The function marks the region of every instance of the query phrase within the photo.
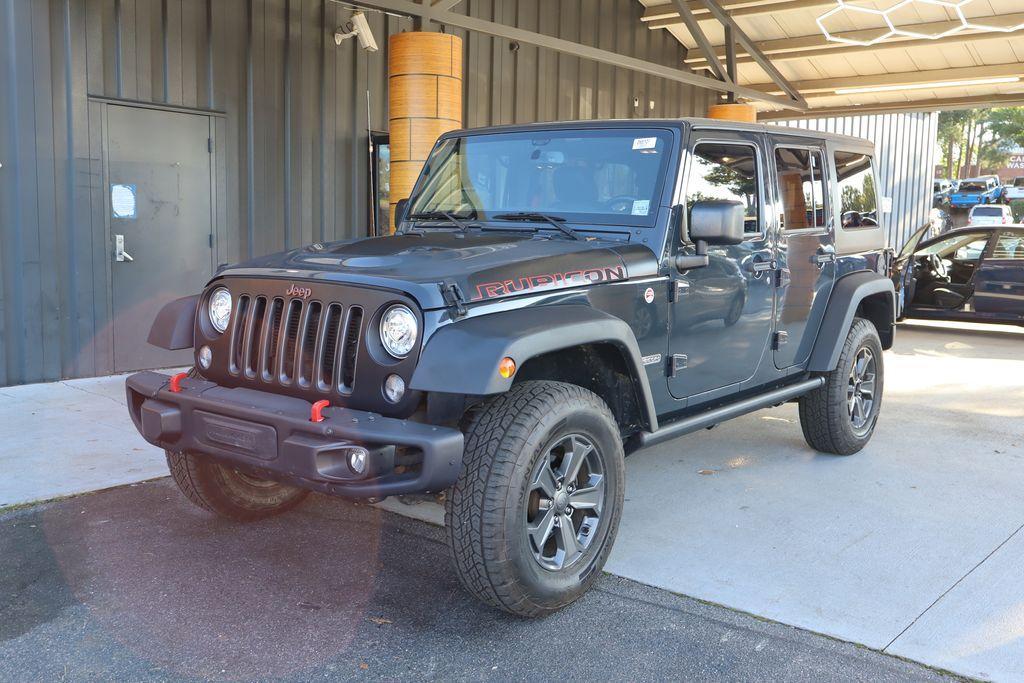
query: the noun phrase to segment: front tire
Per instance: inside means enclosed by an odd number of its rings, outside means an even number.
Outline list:
[[[288,511],[304,500],[310,491],[289,485],[258,478],[192,453],[167,451],[166,456],[169,469],[173,479],[182,492],[197,507],[235,521],[246,522],[259,520]]]
[[[870,320],[855,318],[843,347],[836,369],[826,375],[826,383],[821,387],[799,398],[799,413],[802,430],[807,443],[816,450],[839,455],[850,455],[860,451],[870,440],[877,422],[882,400],[884,373],[881,343],[876,329]]]
[[[463,471],[446,499],[446,529],[455,570],[463,586],[482,602],[516,615],[534,617],[555,612],[581,597],[598,577],[614,542],[621,513],[624,491],[624,455],[618,426],[606,404],[594,393],[572,384],[529,380],[488,402],[470,418],[466,433]]]

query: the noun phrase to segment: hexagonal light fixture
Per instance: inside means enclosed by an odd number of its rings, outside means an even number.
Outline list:
[[[889,7],[883,10],[863,7],[853,3],[853,0],[836,0],[837,6],[827,10],[815,20],[828,41],[864,46],[870,46],[896,36],[918,39],[938,39],[965,31],[1011,33],[1024,29],[1024,22],[1014,25],[997,26],[984,23],[984,19],[969,19],[963,11],[976,0],[897,0]],[[950,28],[936,33],[925,33],[902,27],[893,22],[892,15],[905,8],[924,5],[952,10],[957,17],[950,22],[957,22]],[[826,25],[831,20],[846,13],[868,15],[882,18],[886,28],[879,28],[880,34],[866,40],[850,38],[840,35]]]

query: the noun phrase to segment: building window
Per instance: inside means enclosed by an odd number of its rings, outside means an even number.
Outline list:
[[[878,219],[875,184],[872,169],[872,157],[860,153],[837,151],[834,157],[840,194],[841,210],[841,224],[844,229],[863,227],[878,227]]]
[[[826,226],[827,204],[821,152],[812,150],[793,148],[777,148],[775,155],[782,206],[781,227],[787,230],[820,229]]]
[[[707,143],[697,145],[693,152],[686,193],[688,213],[695,202],[705,200],[723,200],[738,201],[744,206],[745,224],[745,234],[760,234],[760,218],[759,181],[756,151],[752,145]]]

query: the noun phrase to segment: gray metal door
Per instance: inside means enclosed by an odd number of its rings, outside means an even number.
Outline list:
[[[106,203],[110,238],[114,365],[115,371],[191,364],[191,351],[170,352],[147,344],[146,338],[156,313],[170,300],[198,292],[212,274],[213,264],[211,118],[205,115],[107,104],[105,122],[107,188]]]

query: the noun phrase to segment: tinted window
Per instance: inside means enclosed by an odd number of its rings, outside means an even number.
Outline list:
[[[979,258],[988,240],[988,235],[984,233],[967,233],[949,236],[919,250],[916,254],[921,255],[935,255],[945,258],[949,257],[961,259]]]
[[[962,183],[960,187],[960,192],[983,192],[987,189],[986,185],[979,183]]]
[[[975,216],[994,216],[999,217],[1003,215],[1003,208],[995,206],[989,206],[985,207],[976,207],[972,210],[971,214]]]
[[[783,212],[782,227],[788,230],[811,228],[823,228],[826,224],[826,214],[825,185],[822,173],[823,164],[820,152],[790,148],[778,148],[775,153],[779,185]]]
[[[842,228],[871,227],[878,227],[875,184],[872,169],[872,158],[868,155],[840,151],[835,154],[835,163],[840,193]],[[940,183],[935,183],[936,190],[940,190]]]
[[[993,252],[992,258],[999,259],[1011,259],[1024,260],[1024,232],[1011,232],[1000,233]]]
[[[755,148],[747,145],[713,144],[698,144],[693,153],[686,195],[688,211],[697,200],[729,200],[742,202],[745,213],[745,233],[760,233],[759,210],[759,181]]]
[[[1024,177],[1019,177],[1015,178],[1014,183],[1013,183],[1015,187],[1024,187]]]
[[[671,146],[671,135],[667,131],[644,129],[614,130],[582,130],[578,129],[471,135],[445,140],[433,152],[423,171],[426,182],[411,204],[409,214],[445,211],[458,215],[487,218],[496,214],[518,212],[543,212],[575,221],[624,225],[652,225],[658,209]]]

